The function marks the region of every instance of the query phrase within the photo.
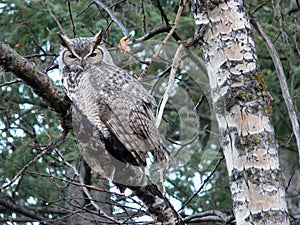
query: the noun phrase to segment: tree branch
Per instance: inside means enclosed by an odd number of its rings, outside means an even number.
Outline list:
[[[67,1],[68,7],[70,20],[72,25],[73,35],[75,38],[76,36],[76,29],[73,18],[72,14],[72,10],[70,0]]]
[[[29,209],[25,206],[18,205],[16,204],[10,199],[6,196],[0,192],[0,205],[5,206],[3,207],[8,208],[14,211],[15,212],[21,213],[21,214],[33,219],[40,221],[44,221],[48,219],[46,218],[41,215],[37,211],[30,209]]]
[[[98,212],[100,216],[104,218],[117,224],[120,224],[121,222],[106,214],[104,210],[94,201],[89,191],[85,186],[84,184],[84,180],[81,175],[76,168],[76,167],[71,165],[71,164],[64,160],[64,163],[69,166],[69,167],[73,169],[74,173],[78,178],[79,181],[82,186],[82,189],[85,194],[91,203]],[[63,160],[64,159],[62,155],[60,156]]]
[[[158,110],[156,122],[156,127],[160,127],[159,126],[161,122],[165,106],[173,89],[173,88],[175,81],[176,73],[181,60],[181,55],[185,48],[181,43],[178,47],[174,57],[170,74],[169,78],[168,85],[162,99],[160,106]]]
[[[71,118],[65,118],[68,114],[68,111],[71,105],[71,101],[68,97],[63,89],[56,86],[54,82],[45,74],[39,70],[36,66],[29,62],[28,60],[21,56],[13,49],[8,45],[0,41],[0,65],[7,70],[12,72],[19,78],[21,79],[32,88],[34,92],[44,100],[50,108],[54,110],[60,118],[63,118],[63,127],[68,129],[72,127]]]
[[[261,24],[253,17],[252,16],[251,21],[251,22],[256,29],[259,34],[262,38],[273,60],[274,65],[276,69],[283,97],[287,108],[292,125],[294,135],[297,143],[299,156],[299,166],[300,164],[300,130],[298,121],[294,106],[289,92],[285,74],[284,73],[283,67],[276,49],[274,45],[271,40],[265,32]]]
[[[128,32],[127,30],[120,20],[118,19],[117,18],[114,14],[110,9],[109,7],[108,7],[102,2],[98,0],[94,0],[93,2],[94,2],[101,7],[109,14],[111,18],[120,28],[121,29],[124,36],[128,36]]]
[[[48,145],[46,146],[44,150],[40,153],[32,160],[21,169],[14,177],[11,181],[1,187],[0,186],[0,191],[1,191],[12,185],[26,170],[38,160],[45,154],[50,150],[54,148],[58,143],[64,140],[67,134],[67,132],[63,132],[61,136],[56,139]]]
[[[204,181],[203,183],[198,190],[198,191],[193,194],[183,205],[179,211],[180,211],[186,207],[192,200],[194,198],[197,196],[208,182],[210,179],[214,174],[221,162],[223,161],[224,157],[223,155],[223,157],[219,159],[217,163],[211,172]]]
[[[142,42],[151,38],[158,34],[166,32],[169,32],[172,28],[172,26],[170,25],[162,25],[158,26],[154,28],[145,34],[144,35],[144,36],[137,38],[132,41],[132,43],[141,42]]]
[[[179,4],[179,7],[176,16],[174,24],[169,32],[155,53],[150,59],[148,64],[146,67],[140,75],[139,79],[143,78],[147,71],[149,67],[154,61],[158,56],[162,50],[163,48],[169,40],[170,38],[174,33],[179,23],[184,6],[186,4],[186,0],[181,0]]]

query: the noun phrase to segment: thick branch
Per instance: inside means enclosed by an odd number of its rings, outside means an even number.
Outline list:
[[[68,109],[70,108],[71,102],[64,91],[64,90],[56,86],[52,80],[45,74],[38,69],[37,67],[21,56],[13,49],[8,45],[0,41],[0,65],[4,67],[5,69],[14,73],[18,77],[28,84],[38,96],[40,96],[47,104],[47,105],[57,113],[59,117],[64,118],[68,113]]]

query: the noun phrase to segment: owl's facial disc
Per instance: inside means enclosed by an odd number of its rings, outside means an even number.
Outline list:
[[[66,50],[63,55],[63,61],[68,65],[76,65],[80,68],[83,69],[86,65],[90,64],[94,64],[101,61],[103,56],[103,55],[102,51],[98,48],[95,48],[92,52],[85,56],[80,57],[78,54],[74,53],[73,54],[70,50]]]

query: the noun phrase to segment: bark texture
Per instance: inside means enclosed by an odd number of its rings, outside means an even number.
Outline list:
[[[202,48],[206,62],[210,85],[213,105],[219,127],[220,138],[226,160],[229,176],[233,202],[233,209],[237,225],[258,224],[270,225],[289,224],[282,174],[279,165],[278,150],[276,144],[274,131],[270,117],[272,113],[271,101],[262,74],[258,68],[254,42],[252,38],[249,20],[245,12],[245,0],[217,1],[192,0],[192,7],[198,32],[203,35]]]

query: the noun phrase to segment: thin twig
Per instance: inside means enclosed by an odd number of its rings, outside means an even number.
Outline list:
[[[143,28],[142,26],[143,30],[143,34],[145,35],[147,33],[146,22],[146,17],[144,5],[144,0],[141,0],[141,4],[142,14],[143,15],[142,20]]]
[[[45,149],[41,152],[32,160],[21,169],[10,182],[4,185],[0,188],[0,192],[1,191],[12,185],[26,170],[38,160],[45,154],[52,149],[60,142],[64,140],[68,133],[68,132],[63,131],[61,135],[45,147]]]
[[[30,26],[30,22],[27,21],[26,14],[24,7],[25,7],[24,5],[24,1],[22,1],[22,11],[24,22],[26,25],[28,31],[30,35],[30,37],[33,41],[36,47],[37,46],[44,54],[48,54],[47,53],[38,43],[34,37],[34,36],[31,30]]]
[[[197,196],[207,183],[213,175],[220,164],[223,161],[224,157],[223,155],[222,158],[220,158],[215,166],[211,172],[204,181],[203,183],[197,191],[197,192],[194,193],[183,205],[178,211],[179,212],[187,206],[193,199],[194,198]]]
[[[76,168],[76,167],[67,162],[63,156],[60,151],[56,150],[56,152],[58,155],[63,161],[65,165],[69,166],[73,170],[75,175],[78,177],[79,183],[72,181],[72,184],[80,186],[85,194],[88,198],[91,203],[98,212],[100,216],[101,216],[117,224],[121,224],[121,222],[114,219],[104,212],[101,207],[99,207],[93,199],[88,189],[89,188],[93,190],[94,188],[94,186],[85,184],[84,180],[81,175]],[[97,191],[103,191],[102,189],[98,189],[97,187]],[[52,177],[53,179],[53,176]]]
[[[158,110],[156,123],[156,127],[160,127],[159,126],[161,122],[165,106],[172,91],[175,81],[175,80],[177,69],[181,60],[181,56],[183,51],[185,48],[181,43],[178,47],[174,57],[172,66],[169,78],[168,85],[162,99],[160,106]]]
[[[29,59],[36,57],[39,57],[37,58],[44,56],[57,57],[58,55],[54,53],[43,53],[41,54],[35,54],[27,55],[23,56],[24,58]]]
[[[57,18],[56,17],[53,13],[49,6],[50,5],[48,5],[46,0],[44,0],[44,3],[48,10],[51,16],[59,28],[60,32],[64,34],[65,34],[64,30],[61,25]]]
[[[8,86],[14,84],[24,82],[22,80],[18,79],[8,82],[6,82],[2,84],[0,84],[0,88],[4,86]]]
[[[72,24],[73,36],[75,39],[76,35],[76,29],[73,18],[72,14],[72,10],[70,0],[68,0],[67,3],[68,3],[68,7],[70,19]]]
[[[4,214],[5,211],[7,213],[11,212],[19,214],[17,215],[22,215],[26,218],[28,219],[30,218],[40,222],[39,224],[43,225],[47,224],[45,223],[48,219],[44,213],[39,212],[39,210],[35,209],[34,210],[30,207],[25,205],[17,204],[16,201],[7,195],[3,193],[0,192],[0,202],[1,214]],[[1,217],[0,224],[2,220],[2,215]],[[11,222],[13,221],[9,219],[8,221]],[[9,223],[12,224],[14,223]]]
[[[269,1],[270,0],[264,0],[264,2],[257,6],[251,13],[251,15],[253,15],[261,8],[266,5]]]
[[[169,20],[165,12],[164,11],[162,6],[159,0],[156,0],[156,5],[158,8],[161,14],[162,18],[162,21],[163,19],[168,26],[170,24],[169,21]]]
[[[77,14],[76,13],[75,17],[79,17],[80,16],[88,10],[90,6],[94,4],[94,2],[90,2],[84,9]]]
[[[290,186],[291,182],[294,177],[296,170],[295,168],[292,172],[290,177],[287,183],[285,190],[287,192]]]
[[[179,23],[184,6],[186,4],[186,0],[180,0],[180,2],[179,6],[175,20],[175,22],[171,29],[155,53],[151,58],[149,61],[149,64],[140,75],[140,78],[144,78],[143,77],[146,73],[149,67],[153,62],[155,58],[157,58],[161,51],[175,31]]]
[[[98,0],[93,0],[93,2],[94,2],[101,7],[109,14],[112,19],[120,28],[121,29],[124,36],[128,36],[128,34],[127,30],[124,25],[123,25],[119,19],[117,19],[113,12],[112,12],[108,6],[107,6],[102,2]]]
[[[172,28],[168,34],[165,38],[155,54],[154,57],[155,59],[158,56],[163,47],[168,41],[172,35],[175,31],[178,25],[179,21],[180,20],[183,8],[186,2],[186,0],[182,0],[184,1],[181,1],[176,17],[174,25],[173,24]]]
[[[152,80],[155,80],[156,79],[155,83],[152,86],[151,90],[149,91],[150,95],[153,95],[153,93],[158,84],[162,77],[166,75],[166,74],[170,72],[171,68],[171,66],[169,66],[159,74],[156,76],[152,78],[142,80],[144,81],[142,82],[148,82]]]
[[[300,57],[300,49],[297,39],[297,32],[299,32],[295,29],[293,37],[294,44],[299,57]]]
[[[200,130],[199,122],[197,122],[197,132],[192,139],[180,144],[180,143],[175,142],[177,141],[170,140],[169,138],[165,138],[173,144],[175,144],[181,146],[180,149],[173,154],[173,157],[175,157],[183,150],[185,146],[189,145],[196,141],[199,136],[201,131]]]
[[[198,101],[194,108],[195,111],[197,111],[199,107],[203,102],[204,98],[205,100],[206,94],[207,93],[203,93],[203,94]]]
[[[112,217],[111,217],[104,212],[96,203],[93,199],[90,193],[85,185],[84,180],[78,171],[75,166],[71,165],[71,164],[64,160],[64,163],[70,167],[71,168],[72,168],[75,174],[78,178],[81,185],[82,185],[82,189],[85,194],[88,198],[91,203],[99,213],[100,215],[101,216],[117,224],[121,224],[122,222],[116,220]],[[63,158],[62,155],[61,157]]]
[[[114,8],[118,5],[122,3],[128,1],[126,0],[121,0],[117,2],[110,6],[112,7],[109,8]]]
[[[172,29],[171,25],[162,25],[158,26],[149,31],[148,33],[144,34],[144,36],[138,38],[133,40],[132,42],[134,43],[141,42],[142,42],[151,38],[158,34],[166,32],[168,32]]]
[[[283,67],[276,49],[274,45],[268,36],[265,32],[262,26],[256,19],[252,17],[251,19],[251,23],[253,24],[256,29],[258,33],[262,38],[273,60],[274,65],[276,69],[282,93],[288,112],[292,125],[294,136],[295,134],[296,142],[298,147],[299,157],[299,165],[300,163],[300,130],[298,121],[294,106],[291,97],[289,93],[288,87],[285,74],[284,73]]]

